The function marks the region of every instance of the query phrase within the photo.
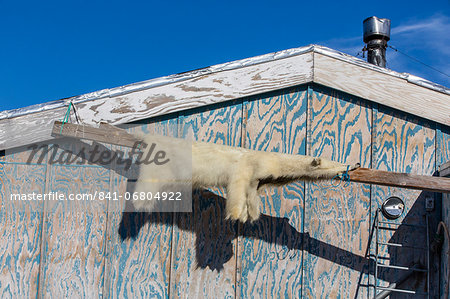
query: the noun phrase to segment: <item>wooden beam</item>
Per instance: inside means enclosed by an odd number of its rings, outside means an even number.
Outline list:
[[[64,123],[64,125],[59,121],[55,121],[53,127],[52,132],[52,136],[63,136],[81,139],[91,140],[93,141],[129,147],[133,147],[136,143],[141,141],[133,135],[119,128],[112,126],[113,125],[102,124],[100,128],[96,128],[91,126],[68,123]]]
[[[364,168],[359,168],[349,172],[350,180],[355,182],[375,184],[379,185],[415,189],[435,192],[450,193],[450,178],[439,177],[419,175],[404,173],[400,173]]]

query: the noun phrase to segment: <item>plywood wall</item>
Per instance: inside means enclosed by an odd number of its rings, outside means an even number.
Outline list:
[[[236,295],[240,298],[258,297],[263,298],[296,298],[301,297],[302,287],[302,255],[304,200],[304,183],[297,183],[267,190],[261,197],[262,202],[261,210],[264,215],[261,219],[253,224],[239,225],[239,240],[237,252],[238,262],[237,282],[238,286]],[[273,151],[294,154],[305,154],[306,148],[306,114],[307,92],[305,88],[288,90],[282,93],[274,93],[244,102],[244,110],[245,124],[243,130],[245,134],[244,147],[262,151]]]
[[[105,271],[106,275],[104,283],[104,298],[124,298],[128,297],[141,298],[167,298],[169,294],[171,263],[171,256],[173,245],[173,227],[174,215],[170,213],[123,213],[126,204],[124,200],[109,202],[108,214]],[[177,137],[178,121],[176,117],[165,117],[133,125],[128,130],[132,133],[139,132]],[[127,179],[117,166],[115,171],[111,171],[110,191],[124,194],[127,189]],[[135,174],[133,169],[126,173],[132,178]],[[115,147],[116,150],[128,150],[124,148]]]
[[[42,236],[43,206],[39,203],[16,203],[9,200],[11,194],[22,193],[44,193],[46,189],[46,178],[47,166],[36,164],[34,160],[27,164],[29,153],[25,147],[0,158],[0,196],[1,200],[0,211],[0,298],[32,298],[37,297],[40,273],[41,242]]]
[[[340,183],[327,181],[320,183],[309,183],[305,211],[305,231],[310,233],[310,240],[307,244],[304,261],[305,265],[304,294],[307,297],[333,298],[339,295],[346,298],[354,298],[356,294],[362,297],[367,293],[365,288],[360,288],[359,283],[363,282],[367,284],[367,277],[364,272],[368,269],[369,263],[365,256],[368,244],[370,221],[370,185],[354,183]],[[309,112],[310,136],[308,144],[308,154],[314,156],[321,156],[344,163],[353,163],[360,162],[363,167],[371,167],[371,140],[372,124],[371,110],[367,103],[358,99],[327,90],[317,88],[309,92]]]
[[[80,212],[78,207],[57,203],[40,204],[30,203],[24,208],[8,200],[11,193],[47,192],[54,191],[75,193],[92,191],[123,192],[127,187],[127,176],[131,177],[133,170],[124,173],[117,164],[110,167],[95,165],[52,165],[35,163],[26,164],[30,151],[23,147],[0,157],[0,292],[1,298],[36,297],[176,298],[180,297],[209,298],[367,298],[373,296],[374,275],[370,255],[373,244],[370,232],[376,210],[388,195],[399,195],[407,201],[407,212],[402,219],[406,222],[424,224],[424,196],[421,192],[344,182],[298,183],[267,190],[261,197],[263,216],[253,224],[239,224],[224,219],[226,191],[218,188],[194,192],[192,213],[123,213],[126,204],[125,200],[97,202]],[[450,159],[450,133],[449,129],[321,86],[312,85],[297,87],[168,115],[132,124],[128,131],[161,134],[266,151],[321,156],[346,163],[360,162],[364,167],[431,175],[440,164]],[[387,249],[383,251],[392,264],[423,260],[418,251],[403,255]],[[425,238],[423,234],[400,231],[393,235],[383,234],[383,239],[409,243]],[[379,275],[379,284],[387,284],[396,280],[396,274],[386,272]],[[421,286],[425,283],[419,276],[417,284]],[[111,150],[127,150],[113,146]]]
[[[433,175],[436,170],[436,133],[434,125],[428,122],[412,116],[402,114],[382,106],[374,106],[374,138],[372,160],[375,168],[383,170],[411,173],[425,175]],[[372,210],[375,211],[387,197],[395,195],[405,200],[405,213],[396,222],[411,224],[426,225],[425,197],[434,195],[426,192],[380,186],[372,186]],[[385,264],[409,267],[415,265],[421,268],[427,268],[427,251],[414,249],[379,246],[379,255],[388,258],[381,261]],[[399,243],[411,246],[427,247],[426,228],[402,226],[395,230],[380,230],[379,241],[384,242]],[[404,275],[405,271],[383,268],[378,274],[378,285],[385,286]],[[405,289],[416,289],[424,292],[426,289],[426,278],[422,273],[408,280],[401,287]],[[438,219],[440,212],[437,208],[431,215],[430,219]],[[438,273],[437,265],[432,264],[431,273]],[[432,284],[433,290],[438,288],[437,284]],[[432,227],[436,227],[437,223],[432,220]],[[373,248],[372,254],[375,254],[375,246],[372,242]],[[433,281],[437,283],[438,278],[434,277]],[[432,236],[434,229],[430,231]]]
[[[437,161],[437,165],[439,166],[450,161],[450,128],[445,128],[438,125],[437,128],[436,135],[437,143],[436,141],[437,153],[436,159]],[[440,284],[440,298],[444,298],[446,284],[448,275],[448,271],[450,271],[448,263],[448,257],[449,243],[445,241],[441,251]],[[442,221],[450,228],[450,194],[443,194],[442,199]]]

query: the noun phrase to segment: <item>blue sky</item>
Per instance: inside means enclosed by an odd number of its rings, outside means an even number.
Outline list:
[[[362,48],[362,20],[372,15],[391,19],[391,45],[446,73],[450,74],[450,0],[422,1],[368,1],[253,1],[111,1],[12,1],[0,0],[0,111],[12,109],[114,87],[230,61],[314,43],[330,47],[355,56]],[[450,78],[440,74],[393,51],[388,49],[388,68],[401,72],[407,72],[450,87]]]

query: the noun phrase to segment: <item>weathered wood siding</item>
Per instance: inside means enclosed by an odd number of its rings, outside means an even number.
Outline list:
[[[218,297],[225,298],[234,297],[235,291],[236,255],[236,233],[237,227],[235,223],[225,220],[225,189],[213,188],[208,190],[196,191],[193,195],[193,213],[177,213],[175,216],[173,245],[171,263],[171,283],[170,288],[171,296],[175,298],[197,297],[204,298],[211,296],[212,292]],[[182,112],[179,117],[179,135],[189,139],[235,146],[241,145],[242,102],[238,101],[225,106],[217,106],[213,109],[205,108],[188,113]]]
[[[435,136],[436,132],[433,124],[415,117],[396,112],[384,107],[374,107],[374,122],[373,165],[377,169],[426,175],[432,175],[436,170],[436,159]],[[396,195],[405,200],[405,212],[396,222],[412,224],[426,225],[425,216],[425,198],[430,193],[414,190],[380,186],[372,186],[372,210],[375,211],[388,196]],[[385,264],[410,267],[414,264],[425,269],[427,265],[427,259],[426,251],[413,249],[379,246],[379,255],[388,258],[381,260]],[[426,247],[426,229],[405,226],[401,226],[396,230],[379,230],[380,242],[400,243],[412,246]],[[379,285],[386,286],[390,283],[394,282],[404,275],[405,271],[389,269],[380,269],[379,277]],[[425,290],[426,277],[421,274],[402,285],[401,288]],[[431,220],[438,217],[440,211],[436,209],[432,215]],[[432,265],[431,273],[438,273],[437,265]],[[431,235],[437,224],[432,221]],[[438,284],[432,284],[432,291],[437,289]],[[437,282],[439,278],[435,277],[432,282]],[[397,294],[395,298],[401,297]]]
[[[438,167],[450,161],[450,128],[446,128],[439,125],[438,124],[436,137],[437,141],[436,143],[437,147],[437,154],[436,158]],[[446,284],[448,276],[448,271],[450,271],[450,266],[448,263],[448,257],[449,243],[445,241],[441,251],[440,284],[440,298],[444,298]],[[450,228],[450,194],[442,194],[442,221]]]
[[[170,262],[172,249],[173,213],[121,213],[125,208],[125,200],[111,201],[108,210],[105,273],[109,273],[105,276],[104,298],[124,298],[129,297],[140,298],[167,298],[169,294],[170,271]],[[177,137],[178,121],[176,117],[172,118],[165,117],[134,125],[128,130],[132,132],[139,132]],[[122,194],[127,190],[126,178],[119,172],[111,171],[111,180],[110,191]],[[116,149],[128,150],[124,148],[115,147]]]
[[[355,297],[357,290],[359,297],[366,293],[366,289],[359,287],[358,282],[367,282],[367,278],[364,272],[368,267],[368,261],[364,259],[368,244],[370,220],[370,185],[354,183],[332,186],[330,180],[322,183],[309,183],[305,208],[305,232],[310,233],[310,239],[306,246],[304,262],[304,295],[308,297],[335,298],[339,295],[346,299]],[[359,99],[321,88],[309,92],[309,129],[308,154],[314,156],[321,156],[345,163],[354,163],[359,161],[363,167],[371,167],[371,137],[372,123],[371,110],[367,103]]]
[[[122,192],[127,188],[126,178],[118,166],[38,164],[26,164],[30,150],[19,148],[0,158],[0,294],[2,298],[31,297],[48,297],[165,298],[169,297],[248,298],[366,298],[374,295],[370,285],[374,283],[373,268],[369,258],[374,249],[370,232],[376,210],[388,195],[400,195],[408,203],[402,222],[424,224],[424,192],[343,182],[297,183],[267,190],[261,197],[263,216],[253,224],[238,224],[224,219],[226,191],[216,188],[196,192],[193,196],[193,213],[122,213],[127,203],[123,200],[98,202],[81,212],[69,205],[60,203],[27,203],[31,206],[25,209],[8,200],[11,193],[20,193],[57,191],[75,193],[97,191]],[[300,154],[319,155],[342,162],[360,162],[364,167],[431,175],[436,171],[437,166],[450,159],[450,129],[320,85],[302,85],[292,88],[174,113],[134,123],[128,130],[162,134],[261,150]],[[382,239],[409,243],[425,241],[423,232],[409,232],[402,228],[392,234],[384,233]],[[420,252],[414,251],[404,254],[382,249],[391,264],[399,264],[423,260]],[[379,274],[380,284],[392,283],[400,275],[386,271]],[[423,286],[424,280],[418,276],[418,286]]]
[[[24,148],[20,148],[0,158],[0,195],[1,199],[0,212],[0,298],[32,298],[37,297],[40,273],[41,240],[42,236],[43,206],[36,202],[24,203],[11,202],[9,199],[11,194],[21,193],[25,194],[34,192],[43,193],[47,190],[46,181],[47,166],[35,164],[35,160],[30,164],[26,164],[29,152]]]
[[[260,220],[252,224],[240,225],[239,230],[237,282],[238,286],[237,296],[241,298],[257,297],[262,298],[301,298],[302,286],[302,254],[304,199],[304,183],[297,183],[286,186],[268,189],[261,197],[262,202],[261,209],[263,215]],[[264,151],[273,151],[294,154],[305,154],[306,148],[306,118],[307,92],[306,87],[268,94],[254,99],[245,100],[244,105],[245,124],[243,128],[245,134],[244,147]]]

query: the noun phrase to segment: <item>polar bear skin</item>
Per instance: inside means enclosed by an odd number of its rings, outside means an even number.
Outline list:
[[[192,183],[194,187],[220,186],[227,188],[226,218],[244,222],[248,220],[255,221],[260,217],[260,205],[261,201],[258,195],[258,190],[263,187],[273,185],[282,185],[299,180],[308,181],[330,179],[347,171],[358,168],[359,164],[347,165],[322,158],[300,155],[294,155],[271,152],[265,152],[208,143],[195,142],[192,146]]]
[[[254,221],[259,218],[261,201],[257,191],[266,186],[275,185],[281,185],[300,180],[308,181],[330,179],[347,171],[357,168],[360,164],[348,165],[317,157],[258,151],[248,149],[201,142],[192,142],[192,188],[213,187],[225,187],[227,191],[226,218],[243,222]],[[141,189],[150,171],[146,169],[146,165],[141,165],[137,189]],[[144,143],[150,144],[158,139],[153,135],[143,136]],[[138,209],[151,210],[151,207],[142,206],[152,203],[136,203]],[[174,139],[174,148],[178,139]]]

